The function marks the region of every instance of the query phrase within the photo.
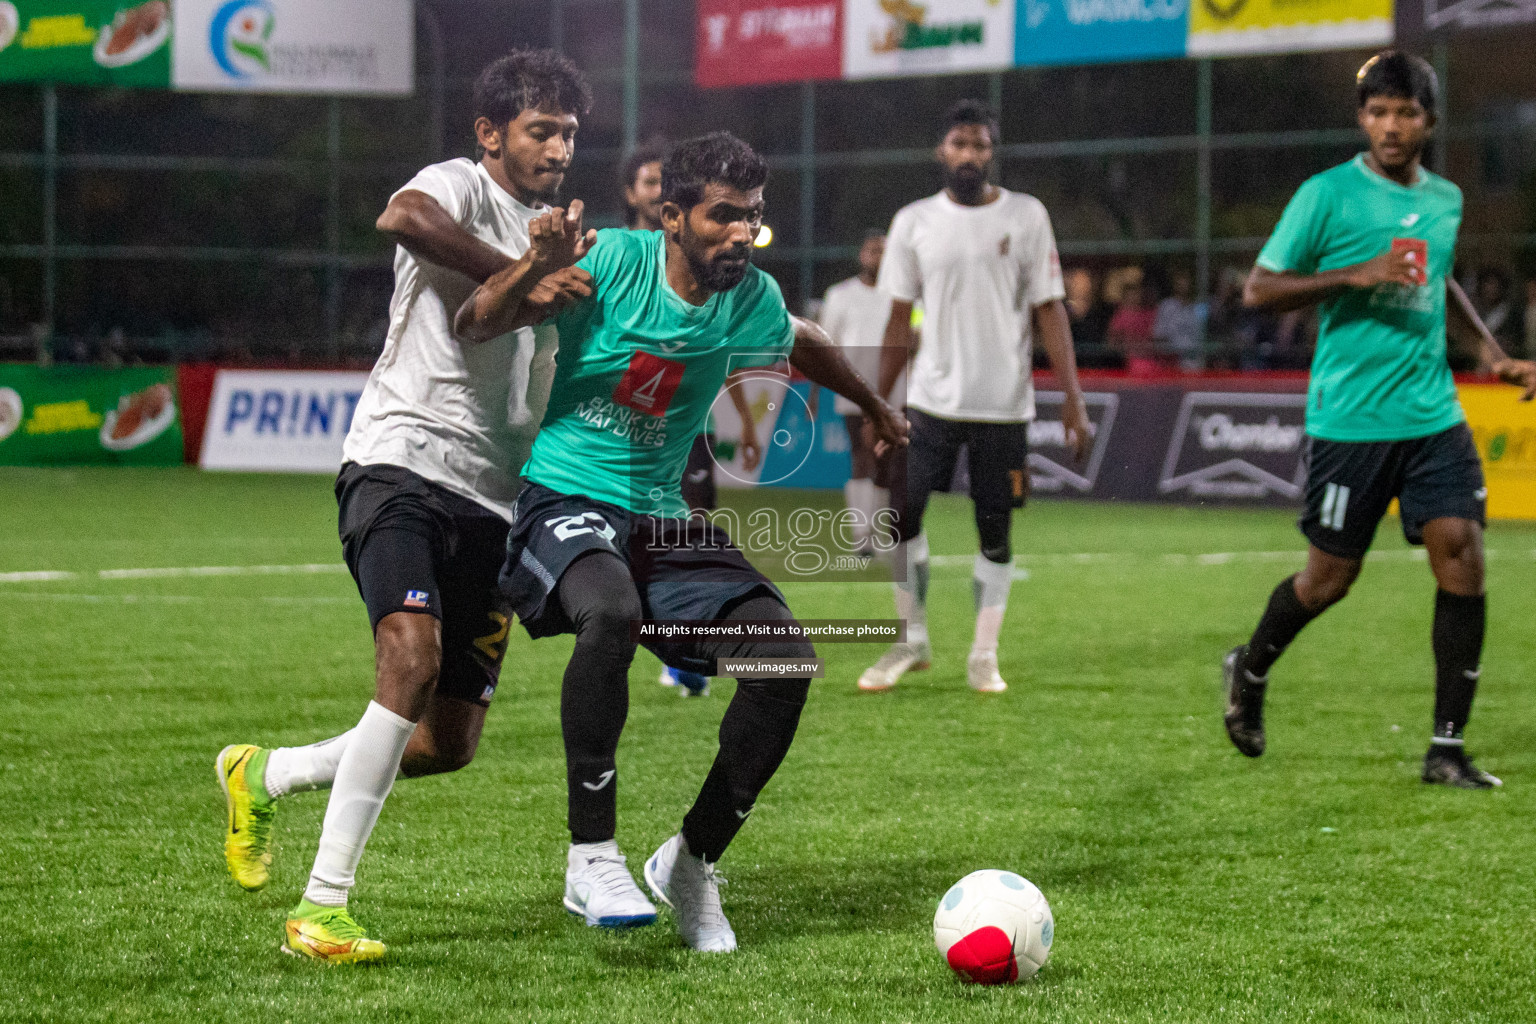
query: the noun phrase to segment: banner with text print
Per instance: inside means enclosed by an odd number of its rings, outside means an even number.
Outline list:
[[[216,376],[199,460],[203,469],[244,471],[336,473],[342,462],[342,446],[368,375],[364,372],[219,370]]]
[[[0,81],[38,81],[200,91],[240,91],[320,94],[409,95],[414,83],[414,0],[0,0]]]
[[[1182,57],[1186,51],[1190,0],[1020,0],[1016,20],[1016,63],[1021,66],[1044,65],[1074,65],[1125,60]]]
[[[39,367],[25,364],[0,364],[0,465],[175,465],[182,461],[182,440],[174,371],[164,368],[136,368],[110,369],[80,366]]]
[[[1193,57],[1222,56],[1384,46],[1394,39],[1393,0],[1192,0],[1187,54]]]
[[[856,79],[998,70],[1014,66],[1016,0],[949,0],[943,3],[922,3],[911,0],[845,0],[843,35],[843,78]]]

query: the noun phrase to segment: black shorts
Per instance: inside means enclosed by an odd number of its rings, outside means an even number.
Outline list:
[[[910,426],[909,443],[904,455],[893,460],[891,471],[892,507],[898,510],[899,538],[906,541],[921,533],[923,517],[931,492],[946,490],[954,476],[960,449],[966,447],[969,467],[969,491],[978,523],[986,517],[1007,516],[1012,510],[1024,507],[1028,491],[1028,423],[944,420],[915,409],[906,410]]]
[[[715,438],[713,434],[706,433],[696,436],[691,448],[681,483],[682,497],[692,510],[711,510],[716,507],[717,501],[713,451]]]
[[[1412,544],[1423,544],[1423,525],[1435,518],[1451,517],[1485,523],[1486,489],[1481,463],[1470,429],[1464,423],[1428,437],[1394,442],[1341,442],[1309,437],[1307,441],[1308,478],[1306,510],[1298,524],[1312,545],[1329,554],[1352,559],[1362,558],[1371,546],[1378,525],[1394,497],[1399,500],[1404,537]]]
[[[336,480],[340,533],[345,560],[356,581],[374,629],[385,616],[397,612],[429,614],[441,620],[443,656],[436,693],[488,706],[496,688],[509,630],[509,611],[496,582],[505,555],[508,524],[502,516],[398,466],[346,463]]]
[[[581,495],[567,495],[531,482],[526,483],[514,507],[515,520],[507,539],[506,562],[501,574],[501,589],[531,638],[574,632],[558,600],[551,598],[562,575],[577,558],[595,551],[611,552],[626,561],[640,597],[643,614],[647,620],[717,620],[730,605],[762,591],[784,601],[778,589],[746,560],[725,532],[701,517],[666,519],[640,514]],[[712,675],[716,663],[683,643],[659,641],[644,644],[672,667]]]

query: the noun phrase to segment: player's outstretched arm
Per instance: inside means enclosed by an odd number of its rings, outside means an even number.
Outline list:
[[[418,258],[461,273],[480,284],[514,262],[510,257],[475,237],[459,225],[432,195],[409,188],[394,196],[376,222],[376,227]]]
[[[461,340],[478,343],[551,318],[566,307],[592,294],[591,275],[574,265],[595,243],[595,231],[582,230],[583,203],[575,199],[568,210],[556,208],[532,221],[529,226],[530,244],[526,252],[509,266],[491,277],[469,296],[455,315],[454,331]]]
[[[1327,300],[1350,288],[1370,288],[1387,283],[1415,286],[1425,284],[1425,271],[1414,250],[1389,250],[1369,260],[1352,266],[1310,274],[1273,271],[1261,266],[1254,267],[1244,285],[1243,302],[1246,307],[1280,313],[1300,309]]]
[[[1086,455],[1091,443],[1091,427],[1079,381],[1068,314],[1062,300],[1055,299],[1032,308],[1032,316],[1035,335],[1043,346],[1056,377],[1065,394],[1062,415],[1067,444],[1080,463]]]
[[[740,441],[742,452],[742,465],[749,472],[755,470],[761,461],[762,451],[756,432],[755,416],[745,394],[745,389],[736,385],[741,372],[728,377],[725,386],[741,422],[742,431]]]
[[[1448,296],[1447,309],[1449,318],[1474,331],[1480,337],[1483,368],[1504,382],[1525,389],[1520,401],[1531,401],[1536,395],[1536,362],[1510,358],[1504,351],[1475,309],[1462,287],[1453,278],[1447,277],[1446,285]]]
[[[883,337],[878,382],[878,393],[881,398],[889,400],[895,385],[916,347],[916,338],[912,326],[913,302],[893,299],[890,314]]]
[[[906,420],[879,397],[848,361],[845,355],[820,325],[801,317],[792,317],[795,334],[795,343],[790,355],[790,364],[812,382],[844,396],[859,406],[869,421],[878,439],[892,446],[904,446],[907,441],[908,425]]]

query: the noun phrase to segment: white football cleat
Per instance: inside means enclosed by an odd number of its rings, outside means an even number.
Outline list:
[[[626,860],[613,839],[602,843],[572,844],[569,849],[564,905],[570,913],[583,917],[588,927],[627,928],[652,924],[657,916],[657,909],[644,895],[626,868]]]
[[[664,664],[661,669],[659,680],[660,685],[670,687],[675,687],[679,685],[677,671],[671,667]]]
[[[999,693],[1007,690],[1007,684],[999,674],[997,655],[995,651],[973,651],[967,658],[967,674],[969,687],[978,692],[991,693]]]
[[[916,643],[905,642],[893,644],[881,658],[861,675],[858,681],[858,689],[867,692],[879,692],[893,688],[901,676],[907,672],[928,669],[931,665],[931,650],[929,644],[925,641]]]
[[[644,873],[647,884],[658,900],[673,908],[681,937],[688,946],[699,952],[733,952],[737,947],[736,937],[722,910],[718,888],[727,881],[716,873],[716,866],[690,853],[681,832],[665,842],[646,863]]]

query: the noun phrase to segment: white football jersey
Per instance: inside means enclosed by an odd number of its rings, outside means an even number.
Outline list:
[[[879,360],[891,308],[891,297],[874,286],[868,285],[855,276],[831,286],[826,293],[819,317],[820,323],[845,354],[853,366],[873,388],[878,388]],[[849,399],[836,394],[834,408],[839,415],[862,414],[860,408]],[[898,398],[904,393],[899,379],[892,395]]]
[[[384,347],[361,396],[343,447],[346,461],[399,466],[497,512],[510,521],[521,468],[526,461],[547,404],[558,338],[554,327],[524,328],[478,344],[460,341],[452,333],[452,318],[477,285],[471,278],[417,258],[403,247],[397,247],[389,329]],[[496,184],[481,164],[461,158],[426,167],[399,191],[416,190],[431,196],[470,234],[515,259],[529,245],[528,223],[543,210],[523,205]]]
[[[894,216],[877,285],[895,299],[922,303],[925,309],[920,342],[907,390],[907,405],[932,415],[955,420],[1014,422],[1032,421],[1035,414],[1032,380],[1032,309],[1065,296],[1059,258],[1049,216],[1042,203],[1030,195],[1000,189],[998,199],[977,208],[957,204],[943,192],[907,205]]]

